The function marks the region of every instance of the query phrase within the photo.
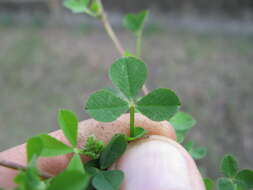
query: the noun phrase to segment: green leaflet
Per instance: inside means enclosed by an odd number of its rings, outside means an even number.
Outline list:
[[[116,62],[115,61],[112,65],[109,72],[109,75],[112,82],[116,87],[120,89],[120,90],[129,100],[133,100],[139,92],[142,87],[144,84],[147,77],[147,68],[145,64],[140,60],[136,58],[132,57],[126,57],[118,59]]]
[[[100,2],[101,1],[95,0],[65,0],[63,4],[66,8],[71,10],[74,13],[85,13],[91,16],[96,17],[100,16],[102,11],[102,6]]]
[[[235,190],[235,186],[231,180],[227,178],[220,178],[217,183],[217,190]]]
[[[214,183],[211,179],[207,178],[204,179],[204,185],[205,183],[206,190],[214,190]]]
[[[29,162],[31,161],[34,156],[39,157],[43,149],[43,144],[40,138],[35,136],[36,137],[31,137],[31,138],[27,140],[26,146],[27,160]]]
[[[176,132],[177,142],[179,143],[183,143],[183,142],[185,139],[185,133],[184,133],[177,131]]]
[[[35,136],[40,138],[43,146],[43,148],[41,152],[40,156],[45,157],[51,157],[65,154],[70,153],[75,151],[70,147],[58,140],[46,134],[42,134],[42,135]]]
[[[66,169],[64,170],[69,171],[77,171],[81,173],[85,174],[84,166],[80,157],[80,155],[76,154],[74,154],[69,163]]]
[[[78,124],[78,120],[75,114],[72,112],[68,110],[60,110],[58,113],[58,123],[64,134],[72,145],[75,147],[77,146],[77,142]]]
[[[99,162],[100,164],[101,169],[105,169],[110,167],[125,151],[127,146],[127,141],[125,135],[121,134],[118,134],[114,135],[110,142],[108,144],[104,149],[101,154]]]
[[[164,88],[160,88],[151,92],[147,95],[140,99],[137,103],[137,110],[148,117],[149,118],[155,121],[159,121],[166,120],[174,115],[177,111],[180,105],[180,101],[175,92],[169,89]]]
[[[73,13],[85,13],[88,9],[88,7],[90,0],[65,0],[63,4],[66,8],[70,9]]]
[[[248,169],[245,169],[241,171],[235,176],[237,177],[235,177],[239,185],[240,186],[244,188],[249,189],[253,188],[253,171]]]
[[[110,171],[104,171],[100,172],[94,176],[93,180],[92,181],[93,186],[98,190],[119,190],[119,188],[121,184],[123,181],[124,175],[122,171],[116,170],[112,170]]]
[[[89,115],[99,121],[106,122],[110,122],[118,118],[121,114],[125,113],[128,109],[128,103],[120,98],[116,96],[111,92],[108,90],[101,90],[96,92],[89,96],[87,103],[85,107],[85,108]]]
[[[123,19],[123,26],[127,29],[133,32],[137,33],[137,32],[142,30],[144,25],[145,20],[146,20],[148,15],[148,11],[143,11],[137,14],[130,14],[126,15]]]
[[[196,120],[190,115],[184,112],[180,112],[179,110],[173,117],[168,120],[169,122],[174,128],[176,132],[177,138],[177,142],[182,143],[184,141],[186,133],[196,124]]]
[[[184,112],[177,112],[169,121],[175,129],[177,131],[183,131],[191,129],[196,123],[196,120],[190,115]]]
[[[238,167],[237,162],[233,156],[231,155],[225,155],[221,163],[220,170],[224,175],[224,176],[228,177],[232,177],[236,176],[236,175],[238,171]]]
[[[74,154],[66,169],[61,173],[53,178],[48,189],[46,190],[56,190],[60,189],[69,190],[80,190],[84,189],[88,186],[90,178],[88,174],[85,172],[82,161],[81,160],[79,155],[78,154]]]
[[[52,179],[52,180],[48,189],[46,190],[58,190],[62,189],[67,190],[80,190],[85,189],[88,184],[88,179],[87,175],[83,174],[82,172],[76,171],[64,171]]]
[[[196,147],[194,143],[191,141],[187,142],[189,143],[184,144],[185,149],[187,150],[192,157],[196,160],[201,159],[206,156],[207,152],[207,149],[204,147]]]

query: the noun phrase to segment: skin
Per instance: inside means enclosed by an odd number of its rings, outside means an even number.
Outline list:
[[[177,143],[173,140],[162,136],[155,135],[151,135],[138,141],[131,143],[122,157],[111,168],[120,170],[124,172],[124,181],[121,187],[121,190],[143,190],[141,189],[150,190],[205,190],[202,178],[199,172],[195,163],[189,154],[184,149],[181,145]]]
[[[148,135],[155,135],[160,138],[161,136],[165,139],[169,140],[168,144],[170,147],[174,143],[174,149],[176,152],[171,151],[170,153],[176,153],[183,158],[181,162],[187,167],[187,171],[182,171],[187,173],[188,178],[194,178],[199,184],[203,184],[202,180],[193,160],[191,158],[186,151],[175,142],[176,136],[172,126],[167,121],[159,122],[155,122],[150,120],[144,116],[136,113],[136,119],[135,124],[142,127],[148,131]],[[114,134],[119,133],[129,134],[129,114],[125,114],[115,121],[110,123],[101,123],[91,119],[80,122],[78,128],[78,146],[81,147],[85,144],[87,137],[91,135],[95,135],[98,139],[102,140],[106,143],[111,139]],[[40,158],[38,164],[39,169],[44,172],[53,175],[55,175],[62,171],[67,165],[71,157],[71,153],[70,155],[59,156],[50,158]],[[26,165],[26,159],[25,144],[24,144],[14,147],[0,153],[0,160],[6,160],[14,162],[22,165]],[[7,189],[11,189],[16,186],[13,182],[13,178],[17,175],[17,171],[11,169],[5,168],[0,166],[0,187]],[[68,142],[60,130],[50,133],[50,135],[67,144],[69,144]],[[125,188],[126,185],[135,172],[132,170],[128,170],[127,177],[121,190],[127,190],[130,188]],[[117,166],[124,165],[128,165],[128,161],[132,161],[129,159],[124,160],[120,159]],[[140,147],[143,143],[142,139],[138,145],[138,141],[135,147]],[[82,158],[83,162],[86,162],[90,159],[84,156]],[[144,146],[143,148],[137,149],[137,153],[143,151]],[[143,161],[147,158],[142,154],[143,158],[139,159]],[[204,190],[204,188],[197,188],[194,190]],[[134,143],[128,147],[133,148]],[[150,190],[145,188],[140,187],[140,189]],[[181,190],[181,189],[170,189],[167,190]],[[157,140],[151,139],[152,141],[157,142]],[[172,159],[167,162],[171,162],[173,165]],[[186,175],[174,173],[176,175]],[[155,181],[152,186],[156,186]],[[163,157],[159,158],[159,159],[163,160]],[[158,190],[157,188],[151,190]],[[159,189],[162,190],[166,190],[168,189]],[[128,152],[129,148],[128,149],[125,154]],[[123,171],[126,169],[124,167]],[[174,175],[173,173],[170,175]],[[139,179],[143,181],[143,179]],[[134,190],[133,188],[130,190]]]

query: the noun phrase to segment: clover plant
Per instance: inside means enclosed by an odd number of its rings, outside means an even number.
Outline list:
[[[58,139],[47,134],[42,134],[29,138],[26,145],[27,159],[27,167],[19,166],[14,163],[6,163],[0,162],[0,165],[14,169],[21,170],[14,180],[18,186],[15,190],[95,190],[118,190],[123,182],[124,176],[124,172],[117,170],[108,170],[123,154],[127,148],[128,142],[142,137],[148,132],[140,126],[135,126],[135,119],[136,113],[140,113],[154,121],[161,121],[168,120],[173,126],[177,135],[177,141],[182,144],[194,159],[200,159],[204,157],[207,152],[206,148],[196,146],[193,141],[184,142],[186,134],[197,122],[188,114],[178,110],[181,104],[179,99],[174,91],[166,88],[159,88],[148,92],[145,83],[148,75],[148,71],[147,67],[141,59],[141,44],[144,24],[148,16],[148,11],[143,11],[139,13],[126,15],[123,19],[123,26],[130,31],[136,36],[136,52],[133,54],[125,50],[113,30],[104,10],[101,0],[65,0],[63,5],[74,13],[81,14],[86,14],[100,20],[103,24],[107,33],[112,40],[121,56],[111,66],[109,70],[109,78],[114,86],[114,88],[107,88],[99,90],[90,95],[85,106],[86,112],[94,119],[101,122],[111,122],[115,120],[125,113],[129,112],[129,136],[122,134],[115,134],[107,145],[94,136],[90,136],[83,145],[78,144],[78,120],[75,114],[71,111],[62,109],[58,113],[58,124],[68,142],[64,143]],[[240,170],[236,160],[232,155],[226,155],[223,159],[221,164],[220,171],[225,176],[218,179],[215,188],[215,181],[205,177],[204,181],[207,190],[249,190],[253,188],[253,171],[248,169]],[[39,157],[53,157],[68,154],[73,155],[68,165],[62,172],[55,176],[44,173],[40,173],[36,165],[37,161]],[[84,164],[81,159],[81,156],[87,156],[91,160]]]
[[[168,119],[172,117],[177,111],[180,105],[180,101],[175,92],[169,89],[163,88],[156,89],[151,92],[143,97],[139,97],[138,95],[147,77],[147,68],[143,61],[133,57],[124,57],[115,61],[112,65],[109,71],[109,77],[116,88],[121,92],[124,97],[120,96],[112,91],[107,89],[103,89],[96,92],[89,97],[85,108],[89,115],[99,121],[106,122],[110,122],[115,120],[121,115],[129,110],[130,114],[130,138],[140,137],[141,135],[145,133],[145,130],[140,127],[135,127],[135,115],[136,111],[141,113],[151,119],[156,121],[160,121]]]
[[[222,190],[251,190],[253,187],[253,171],[248,169],[244,169],[242,170],[239,168],[237,160],[235,159],[233,155],[225,155],[221,162],[220,168],[220,172],[222,173],[224,177],[221,177],[217,179],[216,186],[214,181],[208,178],[203,179],[206,186],[206,190],[215,190],[213,189]]]

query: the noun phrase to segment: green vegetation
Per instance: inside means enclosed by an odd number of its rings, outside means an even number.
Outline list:
[[[182,112],[177,112],[181,103],[174,91],[166,88],[162,88],[156,89],[140,98],[140,91],[144,84],[147,78],[147,70],[146,66],[141,59],[141,42],[144,22],[148,13],[145,11],[138,14],[129,14],[124,19],[124,26],[136,35],[136,53],[134,54],[124,52],[125,56],[115,61],[111,66],[109,73],[109,77],[116,89],[102,89],[92,94],[88,99],[85,109],[89,115],[99,121],[106,122],[110,122],[116,120],[119,116],[128,111],[130,112],[130,137],[122,134],[116,134],[107,145],[92,136],[88,138],[86,144],[81,148],[77,148],[78,121],[77,116],[69,110],[60,110],[58,113],[58,123],[65,136],[69,143],[69,146],[46,134],[38,135],[31,138],[27,141],[27,150],[28,166],[26,170],[19,173],[15,180],[19,186],[17,189],[23,190],[28,189],[49,190],[58,189],[77,189],[118,190],[124,178],[123,172],[116,170],[108,170],[122,155],[126,149],[128,142],[142,137],[147,132],[140,126],[135,126],[135,113],[139,112],[151,119],[155,121],[169,120],[176,129],[178,141],[182,143],[194,159],[202,159],[206,154],[206,148],[197,146],[191,141],[184,143],[185,135],[197,122],[189,114]],[[248,190],[253,188],[253,171],[246,169],[240,171],[237,166],[237,162],[233,157],[228,155],[222,160],[221,171],[225,177],[217,179],[217,190]],[[74,154],[67,168],[58,175],[47,179],[40,179],[41,175],[36,168],[35,164],[38,157],[52,157],[71,153]],[[63,4],[76,13],[85,13],[99,19],[103,16],[103,7],[99,0],[90,1],[84,0],[79,1],[73,0],[68,0]],[[188,52],[191,62],[199,58],[198,51],[193,50]],[[205,179],[207,190],[214,188],[214,182],[210,179]],[[80,158],[81,155],[89,156],[92,160],[84,165]]]
[[[253,188],[253,171],[248,169],[240,170],[239,169],[237,161],[232,155],[225,155],[221,163],[220,170],[220,172],[225,176],[218,179],[216,185],[216,189],[219,190],[249,190]],[[204,181],[206,186],[206,190],[214,190],[215,188],[215,184],[211,179],[205,178]]]
[[[91,95],[88,99],[85,109],[90,115],[92,117],[99,121],[106,122],[110,122],[116,119],[121,115],[130,109],[130,137],[135,138],[137,134],[140,138],[141,136],[140,132],[143,133],[146,131],[138,127],[138,131],[135,130],[134,118],[135,116],[135,110],[136,110],[151,119],[156,121],[160,121],[168,119],[174,115],[177,111],[180,105],[180,101],[174,92],[168,89],[157,89],[151,92],[145,96],[141,98],[137,96],[144,83],[146,79],[147,74],[147,70],[145,64],[140,60],[136,58],[132,57],[126,57],[118,60],[112,65],[109,72],[110,78],[112,82],[121,92],[125,97],[124,99],[117,94],[113,94],[113,92],[106,89],[98,91]]]

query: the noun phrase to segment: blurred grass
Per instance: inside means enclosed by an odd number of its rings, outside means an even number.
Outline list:
[[[189,138],[194,139],[200,144],[209,148],[209,156],[200,162],[201,166],[207,167],[207,172],[213,176],[217,175],[218,162],[224,153],[232,153],[239,157],[243,167],[249,167],[253,165],[252,159],[253,155],[253,75],[253,35],[236,35],[220,33],[194,33],[189,31],[172,29],[163,29],[156,25],[149,25],[144,36],[143,59],[147,62],[150,73],[148,83],[150,89],[157,87],[168,87],[177,91],[183,102],[183,109],[193,115],[198,121],[197,127],[190,133]],[[40,133],[45,133],[57,129],[56,120],[56,115],[59,108],[73,109],[78,114],[80,119],[88,118],[83,110],[83,106],[89,93],[110,84],[107,75],[107,70],[109,66],[118,56],[113,45],[105,34],[101,31],[88,25],[84,25],[73,29],[61,26],[56,27],[40,25],[21,27],[6,24],[0,26],[0,151],[24,141],[30,136]],[[118,33],[126,48],[133,51],[134,42],[130,34],[119,30]]]

